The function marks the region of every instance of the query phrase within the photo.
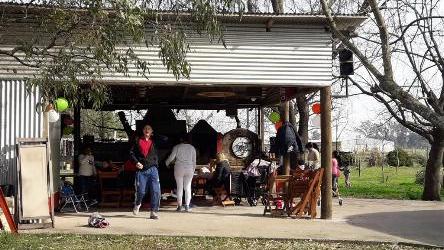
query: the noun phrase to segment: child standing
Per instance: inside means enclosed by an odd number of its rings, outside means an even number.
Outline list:
[[[340,175],[338,160],[339,159],[339,155],[337,151],[333,151],[332,156],[332,182],[333,196],[335,197],[339,195],[338,190],[338,179]]]

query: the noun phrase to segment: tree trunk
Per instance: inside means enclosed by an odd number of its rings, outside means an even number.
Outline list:
[[[290,101],[289,110],[289,121],[296,129],[297,125],[296,120],[296,116],[295,112],[294,107]]]
[[[441,200],[440,195],[440,180],[441,178],[440,173],[443,166],[444,142],[444,131],[436,131],[435,129],[434,133],[434,141],[431,145],[431,150],[430,150],[426,168],[424,180],[424,189],[422,197],[423,200],[434,200],[438,201]]]
[[[276,14],[282,14],[283,12],[284,7],[284,3],[283,0],[271,0],[272,7],[273,9],[273,13]]]
[[[247,3],[247,9],[248,13],[256,13],[257,11],[257,0],[248,0]]]
[[[296,99],[296,103],[299,115],[299,119],[298,132],[304,145],[308,143],[308,134],[309,114],[309,105],[307,104],[307,100],[305,96],[298,96]]]

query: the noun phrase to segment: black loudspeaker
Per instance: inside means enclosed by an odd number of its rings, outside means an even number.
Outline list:
[[[354,73],[353,57],[353,53],[351,50],[345,49],[343,49],[339,51],[340,72],[340,75],[343,76],[353,75]]]

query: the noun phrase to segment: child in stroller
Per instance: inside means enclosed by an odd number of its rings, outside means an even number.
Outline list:
[[[239,178],[239,182],[241,190],[238,199],[236,199],[237,203],[241,203],[240,202],[241,197],[245,197],[250,206],[256,206],[259,198],[263,198],[266,189],[270,166],[272,165],[272,162],[259,158],[257,158],[251,162],[245,170],[241,172]]]

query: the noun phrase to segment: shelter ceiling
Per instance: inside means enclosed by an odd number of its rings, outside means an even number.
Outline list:
[[[212,110],[230,108],[234,107],[239,108],[244,108],[274,105],[279,103],[283,94],[282,88],[276,87],[225,86],[221,87],[205,86],[146,86],[110,85],[111,98],[111,102],[103,107],[104,110],[116,110],[143,109],[151,107],[164,107],[186,109],[201,109]],[[316,88],[286,88],[292,93],[290,97],[300,94],[304,94],[316,91]]]

